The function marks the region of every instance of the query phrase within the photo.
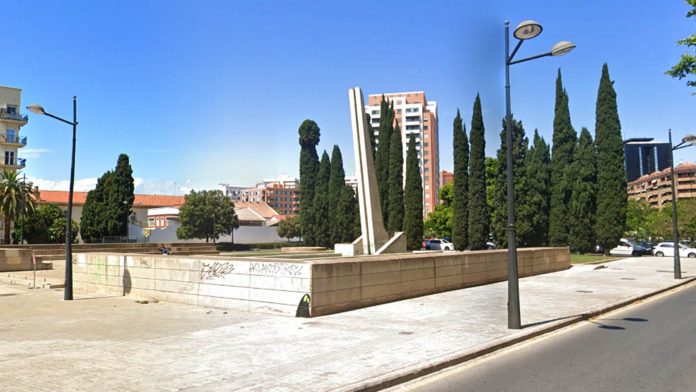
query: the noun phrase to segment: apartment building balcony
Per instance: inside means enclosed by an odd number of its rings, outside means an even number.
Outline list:
[[[18,136],[11,137],[3,136],[5,135],[0,135],[0,143],[3,144],[8,144],[20,147],[23,147],[27,145],[27,137],[16,137]]]
[[[26,164],[26,159],[20,158],[19,158],[14,161],[5,161],[3,165],[1,160],[0,163],[0,168],[5,169],[21,169],[25,168]]]
[[[9,112],[5,109],[0,109],[0,119],[5,120],[15,121],[21,123],[21,125],[25,125],[28,121],[28,116],[12,112]]]

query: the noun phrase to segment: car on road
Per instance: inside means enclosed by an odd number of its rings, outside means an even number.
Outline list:
[[[653,255],[661,257],[662,256],[674,256],[674,242],[661,242],[656,245],[653,251]],[[679,254],[681,257],[696,258],[696,249],[688,247],[682,244],[679,244]]]
[[[625,256],[636,256],[649,255],[651,254],[650,250],[646,248],[639,245],[633,241],[629,239],[621,238],[618,245],[614,248],[610,250],[610,255]]]
[[[454,250],[453,243],[447,240],[443,239],[437,239],[429,239],[424,241],[424,245],[423,247],[427,250]]]

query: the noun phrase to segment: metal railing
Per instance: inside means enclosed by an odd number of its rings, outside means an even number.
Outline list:
[[[0,141],[2,141],[9,144],[18,144],[24,146],[27,144],[27,137],[16,137],[18,136],[8,137],[0,135]]]
[[[0,118],[5,119],[27,122],[28,120],[28,116],[19,114],[17,113],[12,113],[8,112],[4,109],[0,109]]]

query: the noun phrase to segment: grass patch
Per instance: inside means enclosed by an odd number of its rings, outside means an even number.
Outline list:
[[[611,256],[606,256],[599,254],[571,254],[571,264],[576,264],[597,263],[611,261],[619,259],[621,257]]]

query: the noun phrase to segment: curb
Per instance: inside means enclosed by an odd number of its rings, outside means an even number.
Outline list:
[[[578,315],[570,316],[562,320],[549,323],[545,326],[535,330],[504,338],[472,350],[462,351],[436,358],[430,361],[407,367],[370,379],[364,380],[355,384],[335,389],[338,391],[364,391],[368,392],[377,391],[398,385],[474,359],[517,344],[525,341],[601,315],[691,283],[696,281],[696,277],[683,279],[679,282],[651,292],[626,298],[588,311]]]

